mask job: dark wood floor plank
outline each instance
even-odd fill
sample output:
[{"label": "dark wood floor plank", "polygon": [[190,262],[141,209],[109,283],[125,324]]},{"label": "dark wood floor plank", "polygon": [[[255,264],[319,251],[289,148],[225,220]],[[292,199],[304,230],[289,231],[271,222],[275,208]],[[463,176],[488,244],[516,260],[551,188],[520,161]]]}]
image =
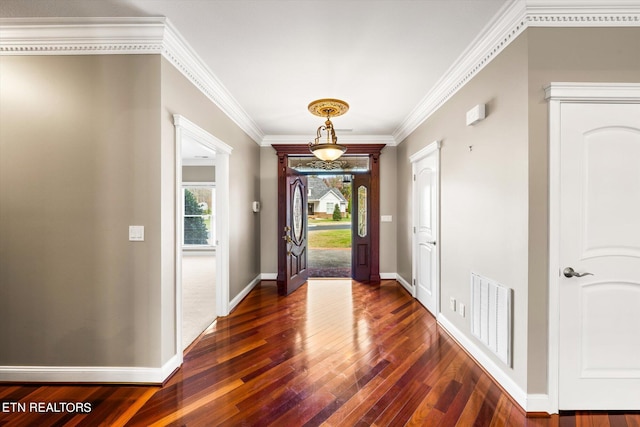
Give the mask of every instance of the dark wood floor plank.
[{"label": "dark wood floor plank", "polygon": [[640,427],[640,415],[636,412],[597,412],[581,411],[542,418],[529,418],[437,323],[433,317],[395,281],[386,280],[377,285],[335,280],[331,281],[311,281],[287,297],[278,296],[275,282],[266,281],[255,287],[229,316],[218,319],[188,350],[182,367],[161,387],[102,385],[32,385],[0,384],[0,402],[91,402],[91,413],[0,413],[0,426],[60,425],[65,426],[238,426],[242,425],[307,426],[443,426],[574,427],[585,426]]}]

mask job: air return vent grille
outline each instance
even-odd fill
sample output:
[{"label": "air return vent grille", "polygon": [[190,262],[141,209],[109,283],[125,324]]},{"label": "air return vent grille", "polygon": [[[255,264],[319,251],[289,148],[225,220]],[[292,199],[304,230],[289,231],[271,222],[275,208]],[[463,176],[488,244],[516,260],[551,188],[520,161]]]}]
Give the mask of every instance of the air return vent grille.
[{"label": "air return vent grille", "polygon": [[512,290],[482,276],[472,273],[471,278],[471,328],[472,334],[488,347],[502,361],[509,366],[511,366],[512,345],[511,340],[512,310]]}]

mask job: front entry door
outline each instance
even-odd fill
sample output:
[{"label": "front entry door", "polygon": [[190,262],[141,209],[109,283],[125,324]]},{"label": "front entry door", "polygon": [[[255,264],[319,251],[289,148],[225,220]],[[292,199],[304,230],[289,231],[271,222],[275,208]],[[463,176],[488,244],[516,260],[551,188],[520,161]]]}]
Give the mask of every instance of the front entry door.
[{"label": "front entry door", "polygon": [[437,234],[438,196],[437,191],[438,167],[438,154],[437,149],[414,164],[413,170],[414,174],[414,245],[414,274],[417,299],[436,317],[438,306],[438,269]]},{"label": "front entry door", "polygon": [[281,241],[279,245],[278,268],[278,276],[277,281],[279,295],[288,295],[308,280],[307,257],[307,217],[306,213],[307,205],[307,177],[299,174],[294,169],[286,168],[286,191],[284,203],[279,208],[284,211],[279,214],[286,221],[281,230]]},{"label": "front entry door", "polygon": [[[301,220],[305,230],[303,234],[304,240],[298,241],[291,233],[295,224],[293,206],[295,199],[293,195],[296,179],[300,184],[302,191],[302,208],[307,210],[307,185],[305,177],[289,167],[289,156],[309,157],[309,162],[318,160],[310,156],[308,145],[273,144],[278,158],[278,268],[277,281],[279,294],[286,296],[307,280],[308,276],[307,262],[306,215]],[[379,160],[384,144],[358,144],[348,146],[348,155],[368,157],[368,172],[354,175],[353,191],[357,192],[359,187],[363,187],[362,193],[363,199],[360,228],[355,227],[352,242],[352,270],[354,279],[365,282],[380,283],[380,164]],[[353,216],[358,209],[355,200],[352,205]],[[332,169],[319,168],[323,171]],[[354,193],[354,200],[358,197]]]},{"label": "front entry door", "polygon": [[363,174],[359,175],[354,175],[352,191],[352,269],[353,279],[363,282],[367,282],[371,280],[371,211],[371,193],[370,178],[368,174]]},{"label": "front entry door", "polygon": [[563,103],[561,107],[560,158],[559,282],[559,409],[636,410],[640,407],[640,104]]}]

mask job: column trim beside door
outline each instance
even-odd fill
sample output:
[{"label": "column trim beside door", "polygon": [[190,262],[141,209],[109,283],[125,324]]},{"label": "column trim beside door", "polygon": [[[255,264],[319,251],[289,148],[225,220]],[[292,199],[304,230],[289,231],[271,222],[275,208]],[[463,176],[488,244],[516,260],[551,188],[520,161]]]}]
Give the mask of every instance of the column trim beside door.
[{"label": "column trim beside door", "polygon": [[549,298],[548,341],[548,397],[546,401],[542,400],[538,402],[540,406],[534,408],[526,407],[527,411],[544,411],[550,413],[559,413],[559,304],[560,266],[559,262],[560,248],[560,175],[561,160],[560,151],[561,127],[561,104],[566,103],[611,102],[624,103],[640,103],[640,83],[575,83],[553,82],[545,87],[545,98],[549,104],[549,254],[548,289]]}]

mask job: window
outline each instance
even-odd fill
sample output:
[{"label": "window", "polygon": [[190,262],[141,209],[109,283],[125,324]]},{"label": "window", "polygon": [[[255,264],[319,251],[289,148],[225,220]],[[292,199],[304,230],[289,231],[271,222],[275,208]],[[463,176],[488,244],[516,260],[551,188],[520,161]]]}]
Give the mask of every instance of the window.
[{"label": "window", "polygon": [[357,191],[358,201],[358,220],[357,224],[358,234],[361,237],[366,237],[367,233],[367,188],[363,186],[360,186]]},{"label": "window", "polygon": [[332,214],[334,210],[334,203],[330,202],[327,202],[326,205],[326,213],[328,214]]},{"label": "window", "polygon": [[190,185],[183,187],[183,216],[184,220],[183,233],[183,246],[188,248],[203,247],[210,247],[215,246],[215,188],[211,185]]}]

